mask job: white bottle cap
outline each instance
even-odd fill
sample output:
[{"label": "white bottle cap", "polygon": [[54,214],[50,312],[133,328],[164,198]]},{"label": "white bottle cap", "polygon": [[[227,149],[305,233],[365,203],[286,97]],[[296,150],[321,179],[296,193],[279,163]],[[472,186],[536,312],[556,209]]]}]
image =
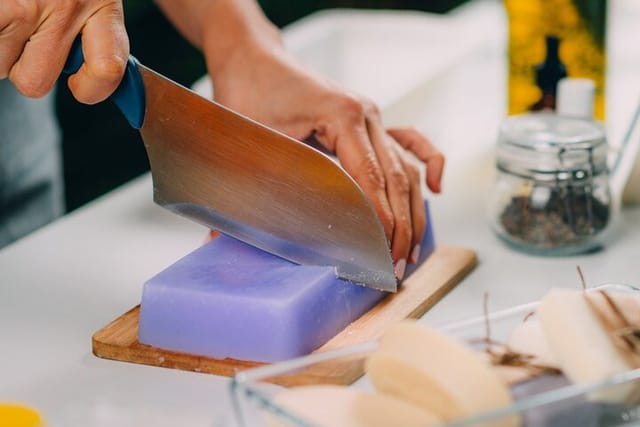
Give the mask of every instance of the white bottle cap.
[{"label": "white bottle cap", "polygon": [[563,78],[558,82],[557,91],[557,97],[556,110],[557,114],[577,118],[593,120],[593,116],[595,89],[595,85],[593,80],[585,78]]}]

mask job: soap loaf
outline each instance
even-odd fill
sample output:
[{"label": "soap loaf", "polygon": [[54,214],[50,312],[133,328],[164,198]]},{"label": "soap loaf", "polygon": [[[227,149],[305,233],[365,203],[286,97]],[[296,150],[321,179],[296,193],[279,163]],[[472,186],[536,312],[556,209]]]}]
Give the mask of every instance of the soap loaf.
[{"label": "soap loaf", "polygon": [[[325,343],[386,296],[385,292],[372,289],[338,278],[333,267],[298,265],[226,236],[220,236],[188,255],[146,282],[143,291],[139,322],[138,339],[140,343],[168,350],[222,359],[227,358],[259,362],[273,362],[308,354]],[[434,239],[429,216],[428,226],[423,238],[419,263],[408,265],[407,276],[434,251]]]}]

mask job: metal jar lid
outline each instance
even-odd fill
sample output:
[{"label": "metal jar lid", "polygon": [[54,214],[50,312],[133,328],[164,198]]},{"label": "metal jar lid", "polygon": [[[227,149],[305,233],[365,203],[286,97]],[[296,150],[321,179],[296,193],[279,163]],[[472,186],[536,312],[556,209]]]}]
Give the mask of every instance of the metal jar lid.
[{"label": "metal jar lid", "polygon": [[497,151],[497,167],[501,171],[519,176],[544,181],[581,180],[606,172],[607,148],[605,133],[603,127],[594,121],[562,116],[551,113],[532,113],[507,118],[501,123]]}]

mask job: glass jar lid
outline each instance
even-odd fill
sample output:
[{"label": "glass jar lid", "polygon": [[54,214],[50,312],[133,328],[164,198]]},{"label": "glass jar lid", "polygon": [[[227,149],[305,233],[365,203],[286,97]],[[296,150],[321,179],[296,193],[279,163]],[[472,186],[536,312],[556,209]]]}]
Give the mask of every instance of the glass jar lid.
[{"label": "glass jar lid", "polygon": [[497,165],[500,170],[511,174],[543,180],[574,180],[586,179],[606,171],[607,147],[603,126],[594,121],[562,116],[551,113],[533,113],[510,117],[504,120],[500,128],[497,155]]}]

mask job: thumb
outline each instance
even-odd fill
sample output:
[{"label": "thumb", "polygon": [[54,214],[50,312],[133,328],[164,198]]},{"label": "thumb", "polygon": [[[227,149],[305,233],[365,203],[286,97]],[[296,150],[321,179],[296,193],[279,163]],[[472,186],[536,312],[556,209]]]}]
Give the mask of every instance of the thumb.
[{"label": "thumb", "polygon": [[70,77],[68,82],[70,90],[78,101],[88,104],[94,104],[102,101],[112,94],[118,86],[124,74],[129,54],[129,43],[124,24],[122,5],[117,2],[101,8],[88,19],[82,31],[82,38],[83,52],[85,61],[77,73]]}]

